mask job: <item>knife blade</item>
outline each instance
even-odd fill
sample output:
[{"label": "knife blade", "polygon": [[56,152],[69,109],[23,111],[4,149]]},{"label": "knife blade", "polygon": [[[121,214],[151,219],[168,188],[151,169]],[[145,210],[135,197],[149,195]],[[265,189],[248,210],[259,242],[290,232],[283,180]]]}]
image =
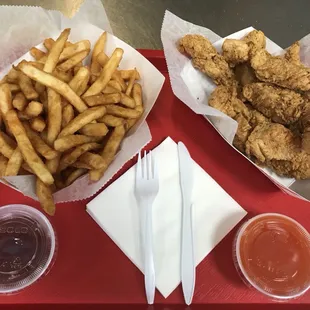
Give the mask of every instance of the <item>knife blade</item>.
[{"label": "knife blade", "polygon": [[194,176],[193,169],[194,167],[192,159],[187,149],[183,143],[179,141],[178,146],[179,167],[180,177],[180,183],[182,195],[182,221],[181,256],[181,274],[182,288],[185,301],[187,305],[191,304],[195,286],[195,271],[194,248],[193,238],[192,219],[192,192],[194,181]]}]

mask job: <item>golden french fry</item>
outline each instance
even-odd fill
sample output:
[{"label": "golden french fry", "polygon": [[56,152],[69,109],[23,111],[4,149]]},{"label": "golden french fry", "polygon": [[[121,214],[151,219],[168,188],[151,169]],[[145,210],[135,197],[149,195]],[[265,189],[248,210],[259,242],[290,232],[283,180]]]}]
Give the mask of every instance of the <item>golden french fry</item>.
[{"label": "golden french fry", "polygon": [[26,62],[21,62],[19,65],[19,69],[25,74],[34,80],[44,85],[53,89],[61,95],[71,103],[80,113],[86,110],[87,108],[86,104],[83,101],[67,84],[53,76],[34,67],[30,65]]},{"label": "golden french fry", "polygon": [[122,58],[124,52],[121,48],[116,48],[113,53],[111,57],[102,70],[99,77],[98,78],[90,87],[84,94],[83,97],[85,97],[99,94],[106,86],[111,79],[112,75],[118,66]]},{"label": "golden french fry", "polygon": [[97,119],[102,117],[105,114],[106,110],[104,106],[99,106],[101,107],[96,107],[87,109],[87,110],[80,114],[71,121],[67,126],[63,128],[58,137],[64,137],[64,136],[73,134],[77,131],[79,130],[87,124]]},{"label": "golden french fry", "polygon": [[67,47],[65,47],[59,58],[60,63],[61,62],[64,61],[81,52],[86,50],[90,50],[90,41],[88,40],[83,40],[81,41],[80,41]]},{"label": "golden french fry", "polygon": [[104,67],[107,62],[108,62],[109,58],[104,52],[100,52],[97,56],[97,58],[96,59],[99,64],[103,67]]},{"label": "golden french fry", "polygon": [[59,138],[56,141],[55,139],[54,146],[55,150],[62,152],[66,151],[72,148],[86,143],[93,142],[97,142],[98,140],[98,138],[96,137],[92,137],[84,135],[80,135],[76,134],[78,135],[69,135]]},{"label": "golden french fry", "polygon": [[136,74],[135,70],[133,70],[132,75],[129,80],[127,87],[126,92],[125,92],[127,96],[130,96],[132,91],[133,85],[135,80]]},{"label": "golden french fry", "polygon": [[113,87],[115,89],[119,92],[123,91],[122,90],[122,88],[118,81],[115,80],[111,80],[107,83],[109,84],[105,87]]},{"label": "golden french fry", "polygon": [[108,132],[108,130],[107,126],[103,123],[94,123],[92,124],[88,124],[81,128],[80,132],[85,135],[90,136],[97,137],[101,137],[105,136]]},{"label": "golden french fry", "polygon": [[101,145],[97,143],[91,142],[92,143],[87,143],[76,147],[73,151],[62,156],[62,158],[61,158],[58,171],[60,172],[62,171],[71,165],[84,153],[91,150],[100,149]]},{"label": "golden french fry", "polygon": [[96,120],[98,121],[96,122],[103,123],[110,127],[116,127],[124,124],[125,122],[126,121],[122,118],[117,117],[112,115],[105,115],[101,118]]},{"label": "golden french fry", "polygon": [[91,65],[90,70],[92,74],[97,75],[100,73],[101,67],[98,62],[97,59],[97,57],[99,53],[104,51],[104,49],[106,42],[107,35],[106,32],[103,32],[95,44],[94,47],[91,60]]},{"label": "golden french fry", "polygon": [[7,76],[8,82],[14,83],[18,82],[19,77],[19,73],[13,66],[8,73]]},{"label": "golden french fry", "polygon": [[0,132],[0,153],[4,155],[5,157],[9,159],[12,155],[16,146],[15,144],[9,142],[9,141],[5,138],[9,136],[7,136],[2,132]]},{"label": "golden french fry", "polygon": [[124,80],[121,76],[120,71],[119,73],[116,69],[112,76],[112,79],[118,82],[121,86],[122,91],[124,92],[126,90],[127,86]]},{"label": "golden french fry", "polygon": [[110,104],[119,103],[121,100],[121,94],[119,93],[115,93],[111,94],[102,94],[85,97],[84,99],[88,106],[92,107],[93,106]]},{"label": "golden french fry", "polygon": [[25,114],[31,118],[35,117],[39,115],[43,112],[43,104],[37,101],[31,101],[27,106],[25,109]]},{"label": "golden french fry", "polygon": [[31,56],[35,58],[37,60],[38,60],[45,56],[46,54],[46,53],[42,51],[35,47],[32,47],[29,52],[30,52]]},{"label": "golden french fry", "polygon": [[44,157],[49,160],[53,159],[59,155],[59,153],[52,148],[47,144],[44,141],[37,132],[33,131],[30,126],[26,123],[23,123],[26,133],[32,145],[37,152]]},{"label": "golden french fry", "polygon": [[92,167],[92,169],[100,169],[104,167],[105,167],[106,163],[105,161],[100,155],[89,152],[86,152],[79,157],[79,161],[88,165]]},{"label": "golden french fry", "polygon": [[0,155],[0,176],[5,176],[6,169],[7,167],[8,159],[4,156],[1,154]]},{"label": "golden french fry", "polygon": [[22,92],[18,92],[15,96],[12,102],[13,107],[18,110],[21,111],[26,107],[28,102],[25,96]]},{"label": "golden french fry", "polygon": [[48,103],[47,124],[47,140],[50,145],[53,145],[54,142],[61,130],[62,118],[62,109],[61,98],[59,94],[52,89],[50,88],[47,90],[48,94]]},{"label": "golden french fry", "polygon": [[130,80],[130,77],[131,79],[133,73],[135,72],[135,78],[136,80],[140,80],[140,76],[139,72],[135,69],[133,70],[121,70],[119,71],[121,75],[121,77],[125,80]]},{"label": "golden french fry", "polygon": [[64,71],[68,71],[80,62],[84,60],[87,56],[89,54],[90,50],[89,49],[84,51],[83,51],[76,54],[70,58],[66,60],[66,61],[59,65],[58,65],[57,69]]},{"label": "golden french fry", "polygon": [[51,187],[42,182],[38,177],[36,180],[36,194],[43,209],[46,213],[50,215],[54,215],[56,209],[53,198]]},{"label": "golden french fry", "polygon": [[108,84],[102,91],[103,94],[108,94],[120,92],[119,90],[113,87]]},{"label": "golden french fry", "polygon": [[19,148],[17,147],[14,151],[12,155],[9,159],[7,165],[5,173],[5,176],[16,176],[18,173],[20,169],[23,162],[23,159],[22,154]]},{"label": "golden french fry", "polygon": [[[90,170],[94,168],[89,165],[85,163],[78,161],[77,161],[71,165],[72,167],[86,169]],[[1,170],[1,162],[0,163],[0,172]],[[4,159],[6,158],[4,157],[3,157]],[[1,157],[0,158],[1,161]],[[1,153],[0,155],[1,156]]]},{"label": "golden french fry", "polygon": [[70,185],[80,177],[85,174],[86,174],[87,170],[87,169],[86,169],[81,168],[77,169],[70,173],[70,174],[67,178],[65,182],[65,186],[69,186]]},{"label": "golden french fry", "polygon": [[52,159],[48,160],[47,159],[45,163],[47,168],[49,170],[51,174],[55,174],[58,170],[60,162],[61,155],[58,155],[58,156]]},{"label": "golden french fry", "polygon": [[61,123],[62,128],[66,127],[69,122],[74,118],[74,110],[72,106],[73,105],[67,104],[69,105],[64,106],[62,110],[62,125]]},{"label": "golden french fry", "polygon": [[18,118],[22,121],[26,121],[31,119],[31,117],[27,115],[24,111],[19,111],[17,112]]},{"label": "golden french fry", "polygon": [[44,66],[44,64],[39,62],[31,61],[28,62],[28,63],[37,68],[41,70],[43,70]]},{"label": "golden french fry", "polygon": [[142,90],[142,88],[140,84],[136,83],[133,85],[133,89],[132,92],[133,98],[136,104],[136,108],[141,107],[143,107]]},{"label": "golden french fry", "polygon": [[0,85],[0,110],[3,116],[10,110],[12,110],[12,97],[10,89],[8,84],[5,83]]},{"label": "golden french fry", "polygon": [[140,112],[134,109],[129,109],[114,105],[106,105],[106,114],[110,114],[111,115],[128,119],[133,119],[138,118],[141,114]]},{"label": "golden french fry", "polygon": [[46,125],[46,124],[43,118],[39,116],[37,117],[36,117],[30,120],[30,127],[34,130],[38,132],[42,132],[45,129]]},{"label": "golden french fry", "polygon": [[46,49],[49,50],[51,49],[55,42],[52,38],[48,38],[44,40],[43,44]]},{"label": "golden french fry", "polygon": [[11,92],[11,93],[15,93],[20,91],[21,90],[20,85],[14,84],[8,83],[10,84],[6,84],[8,85]]},{"label": "golden french fry", "polygon": [[67,40],[70,33],[70,29],[68,28],[63,31],[52,46],[49,52],[44,66],[43,71],[50,73],[55,69],[59,59],[60,55],[62,52],[64,48],[65,43]]},{"label": "golden french fry", "polygon": [[126,132],[124,126],[122,125],[114,128],[102,151],[100,155],[101,155],[105,162],[105,166],[103,168],[99,169],[94,169],[89,171],[89,177],[91,181],[98,181],[103,175],[113,160],[117,151],[118,151],[120,144],[124,137]]},{"label": "golden french fry", "polygon": [[70,71],[66,72],[59,70],[56,68],[53,72],[52,74],[57,78],[62,81],[66,83],[69,83],[72,79],[72,73]]},{"label": "golden french fry", "polygon": [[5,118],[9,127],[17,142],[19,148],[22,153],[23,157],[26,162],[30,167],[35,174],[46,184],[53,184],[54,180],[52,176],[40,158],[35,151],[26,133],[25,129],[22,124],[18,118],[16,111],[11,110],[6,113]]},{"label": "golden french fry", "polygon": [[81,67],[78,72],[77,72],[73,78],[69,83],[69,85],[73,91],[74,91],[80,96],[84,92],[86,88],[90,77],[90,73],[88,68],[84,67]]},{"label": "golden french fry", "polygon": [[24,94],[27,99],[30,100],[38,99],[39,95],[33,86],[30,78],[26,75],[21,72],[19,72],[19,77],[18,82],[21,90]]},{"label": "golden french fry", "polygon": [[46,114],[48,111],[48,100],[47,93],[45,90],[44,92],[40,94],[39,99],[40,101],[43,105],[43,109]]},{"label": "golden french fry", "polygon": [[134,100],[135,99],[133,99],[127,95],[123,93],[120,93],[121,97],[120,103],[125,106],[129,108],[135,108],[136,104]]}]

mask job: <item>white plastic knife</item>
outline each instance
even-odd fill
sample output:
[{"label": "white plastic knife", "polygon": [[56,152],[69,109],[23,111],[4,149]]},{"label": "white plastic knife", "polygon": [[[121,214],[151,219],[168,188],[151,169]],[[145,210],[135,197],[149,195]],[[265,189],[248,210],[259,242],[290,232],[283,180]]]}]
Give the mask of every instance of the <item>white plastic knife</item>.
[{"label": "white plastic knife", "polygon": [[193,238],[192,217],[192,192],[194,180],[193,168],[194,168],[192,159],[187,149],[183,143],[179,141],[178,146],[179,167],[180,175],[180,182],[182,194],[182,228],[181,261],[181,279],[184,298],[187,305],[191,304],[195,286],[195,271],[194,248]]}]

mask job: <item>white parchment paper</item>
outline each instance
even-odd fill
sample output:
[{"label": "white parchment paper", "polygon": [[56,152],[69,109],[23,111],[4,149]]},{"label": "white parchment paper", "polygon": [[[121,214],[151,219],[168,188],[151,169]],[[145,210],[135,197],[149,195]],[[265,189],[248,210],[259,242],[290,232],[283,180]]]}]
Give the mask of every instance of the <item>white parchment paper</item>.
[{"label": "white parchment paper", "polygon": [[[204,115],[228,143],[233,147],[232,143],[238,126],[237,122],[221,112],[209,106],[208,105],[208,98],[216,86],[211,79],[193,67],[190,59],[180,53],[177,49],[177,43],[180,38],[187,34],[201,34],[208,38],[220,53],[223,42],[227,38],[240,39],[254,29],[252,26],[232,34],[224,38],[222,38],[209,29],[185,21],[166,10],[161,31],[161,37],[163,45],[172,87],[174,94],[190,108],[196,113]],[[281,177],[268,168],[262,168],[252,163],[274,183],[286,193],[301,199],[310,200],[310,181],[307,180],[297,181],[293,178]],[[301,59],[305,65],[310,66],[310,34],[300,40],[301,50]],[[284,50],[274,42],[267,38],[266,47],[267,51],[275,55],[283,54]],[[235,148],[236,152],[237,151],[250,161],[247,157]]]},{"label": "white parchment paper", "polygon": [[[123,165],[140,151],[145,145],[151,141],[151,135],[145,120],[148,114],[153,107],[163,85],[165,78],[149,61],[133,48],[108,32],[107,39],[107,45],[105,51],[109,56],[117,46],[124,50],[124,55],[120,65],[120,69],[131,69],[136,67],[142,77],[139,82],[142,86],[143,90],[143,101],[145,110],[143,115],[140,120],[125,139],[122,144],[121,149],[101,180],[95,183],[90,183],[87,175],[79,179],[70,186],[54,194],[55,203],[60,202],[79,200],[87,198],[94,194],[109,181],[116,172],[120,170]],[[90,40],[92,48],[98,38],[104,30],[93,25],[80,23],[80,24],[72,28],[69,40],[73,42],[85,39]],[[17,189],[26,195],[36,199],[34,183],[35,179],[33,176],[18,176],[3,178]],[[22,59],[31,60],[31,54],[27,53],[12,63],[18,64]],[[0,71],[0,79],[7,73],[11,65]],[[53,38],[57,38],[61,31],[56,30],[53,34],[49,32],[49,36]],[[36,46],[42,50],[44,48],[42,43]],[[85,61],[86,65],[90,60],[90,56]]]}]

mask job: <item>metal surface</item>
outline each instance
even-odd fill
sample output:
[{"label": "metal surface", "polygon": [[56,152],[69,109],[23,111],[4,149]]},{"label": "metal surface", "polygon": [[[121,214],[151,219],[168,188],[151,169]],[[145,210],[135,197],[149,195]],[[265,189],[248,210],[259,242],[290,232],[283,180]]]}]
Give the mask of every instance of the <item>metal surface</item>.
[{"label": "metal surface", "polygon": [[160,32],[164,13],[166,9],[180,17],[196,24],[207,27],[221,36],[225,36],[248,26],[252,26],[265,32],[266,36],[284,48],[288,47],[293,42],[300,39],[310,32],[310,21],[309,17],[310,7],[310,0],[304,0],[293,1],[287,0],[177,0],[102,0],[113,30],[114,34],[123,40],[137,48],[161,49]]}]

